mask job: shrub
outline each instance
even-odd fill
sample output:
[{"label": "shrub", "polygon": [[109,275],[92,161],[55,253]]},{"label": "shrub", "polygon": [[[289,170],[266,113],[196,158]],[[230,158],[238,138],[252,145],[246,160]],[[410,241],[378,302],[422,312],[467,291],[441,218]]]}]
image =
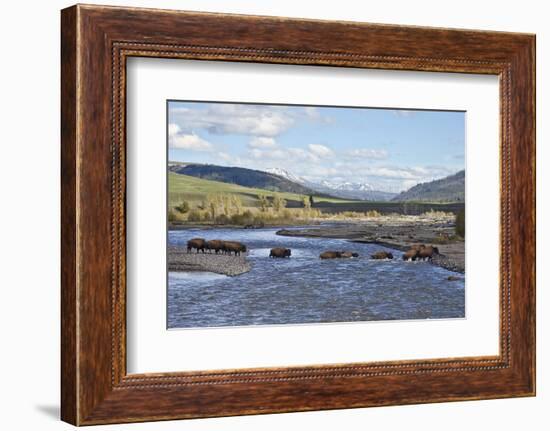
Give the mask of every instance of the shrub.
[{"label": "shrub", "polygon": [[203,217],[201,211],[194,209],[193,209],[189,211],[187,220],[190,222],[199,222],[203,220]]},{"label": "shrub", "polygon": [[180,205],[176,206],[175,207],[176,210],[183,214],[187,213],[190,209],[189,205],[187,201],[182,201],[182,203]]},{"label": "shrub", "polygon": [[285,199],[281,196],[278,194],[276,194],[273,199],[272,205],[275,212],[279,212],[284,210],[286,207],[287,203]]},{"label": "shrub", "polygon": [[222,225],[229,224],[231,220],[227,215],[223,214],[221,214],[215,218],[215,222]]},{"label": "shrub", "polygon": [[170,209],[168,213],[168,220],[169,222],[173,222],[182,221],[182,219],[181,214],[180,214],[172,209]]},{"label": "shrub", "polygon": [[365,213],[366,218],[367,217],[380,217],[381,215],[381,213],[376,210],[370,210]]},{"label": "shrub", "polygon": [[443,211],[435,210],[432,208],[428,211],[423,213],[422,216],[432,218],[438,218],[452,216],[452,213],[447,212]]},{"label": "shrub", "polygon": [[258,197],[260,210],[265,213],[268,209],[270,205],[269,200],[267,196],[263,194],[262,194],[258,195]]}]

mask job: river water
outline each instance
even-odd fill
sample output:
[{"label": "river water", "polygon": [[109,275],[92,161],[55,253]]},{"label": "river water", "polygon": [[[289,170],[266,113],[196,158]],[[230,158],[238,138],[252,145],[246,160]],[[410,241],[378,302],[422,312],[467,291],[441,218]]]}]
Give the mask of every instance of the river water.
[{"label": "river water", "polygon": [[[218,229],[204,230],[194,229],[169,231],[168,240],[170,244],[184,246],[188,239],[195,237],[240,241],[248,246],[248,257],[253,266],[251,271],[236,277],[196,272],[170,272],[168,278],[168,328],[238,326],[419,319],[438,319],[461,318],[465,317],[465,291],[464,278],[454,281],[447,281],[448,275],[460,275],[426,262],[403,262],[399,251],[387,249],[378,245],[355,243],[339,239],[288,237],[275,235],[276,229]],[[321,260],[318,255],[324,250],[349,250],[359,253],[359,258]],[[275,246],[292,248],[291,259],[269,259],[269,250]],[[371,261],[370,254],[379,250],[393,251],[394,261]]]}]

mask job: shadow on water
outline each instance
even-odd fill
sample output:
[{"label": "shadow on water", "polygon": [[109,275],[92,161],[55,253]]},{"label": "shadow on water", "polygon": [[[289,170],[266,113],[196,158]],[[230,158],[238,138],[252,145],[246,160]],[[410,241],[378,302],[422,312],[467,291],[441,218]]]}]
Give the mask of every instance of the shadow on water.
[{"label": "shadow on water", "polygon": [[[391,250],[396,259],[389,261],[370,260],[370,254],[386,248],[378,245],[354,243],[339,239],[288,237],[275,235],[276,228],[247,230],[243,229],[182,230],[169,232],[169,244],[184,245],[189,238],[200,236],[208,238],[241,241],[249,247],[248,257],[253,266],[251,271],[237,277],[229,277],[208,273],[170,273],[168,284],[168,328],[177,328],[264,325],[420,319],[463,318],[465,313],[464,279],[446,280],[452,272],[425,262],[403,262],[399,251]],[[320,260],[318,255],[325,250],[348,250],[359,253],[359,258],[351,259]],[[292,248],[292,257],[288,259],[269,259],[269,249],[278,246]]]}]

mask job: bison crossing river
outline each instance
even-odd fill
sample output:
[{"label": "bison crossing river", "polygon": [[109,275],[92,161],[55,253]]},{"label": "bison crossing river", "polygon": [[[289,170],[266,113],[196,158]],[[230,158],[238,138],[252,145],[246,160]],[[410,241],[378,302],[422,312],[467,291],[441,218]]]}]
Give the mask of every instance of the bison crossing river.
[{"label": "bison crossing river", "polygon": [[[203,238],[193,238],[187,241],[187,252],[189,253],[193,251],[205,253],[214,251],[215,254],[222,253],[222,254],[239,256],[247,251],[246,245],[237,241],[227,241],[215,239],[213,240],[206,240]],[[439,254],[438,248],[434,246],[427,246],[423,244],[412,245],[412,247],[402,255],[403,260],[415,261],[416,260],[426,260],[430,261],[435,256]],[[334,259],[359,257],[358,253],[347,251],[329,251],[322,252],[319,256],[320,259]],[[282,247],[275,247],[270,250],[269,258],[291,258],[291,249]],[[392,260],[394,256],[391,252],[383,251],[378,251],[371,255],[371,259],[378,260]]]},{"label": "bison crossing river", "polygon": [[272,258],[284,258],[289,257],[290,259],[291,253],[291,249],[279,247],[271,248],[269,257]]},{"label": "bison crossing river", "polygon": [[419,260],[423,261],[426,260],[431,261],[434,256],[439,255],[439,249],[434,246],[427,246],[423,244],[415,244],[407,251],[403,254],[402,259],[408,261],[414,261]]},{"label": "bison crossing river", "polygon": [[210,254],[213,250],[217,254],[219,253],[231,255],[233,253],[237,256],[244,252],[245,254],[247,250],[246,245],[236,241],[209,240],[209,242],[203,238],[194,238],[187,241],[187,251],[189,254],[192,250],[196,250],[197,253],[201,252],[205,253],[207,250]]}]

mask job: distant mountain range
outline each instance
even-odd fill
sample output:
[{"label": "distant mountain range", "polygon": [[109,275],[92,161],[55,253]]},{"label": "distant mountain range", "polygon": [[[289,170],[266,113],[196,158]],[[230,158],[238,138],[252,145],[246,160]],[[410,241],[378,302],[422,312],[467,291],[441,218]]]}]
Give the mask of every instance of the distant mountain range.
[{"label": "distant mountain range", "polygon": [[394,197],[391,201],[436,202],[440,203],[455,202],[464,202],[465,198],[465,171],[461,170],[455,174],[434,181],[418,184]]},{"label": "distant mountain range", "polygon": [[333,182],[324,180],[319,183],[308,181],[285,170],[280,168],[268,168],[267,172],[280,176],[294,182],[301,184],[318,192],[332,195],[340,198],[347,199],[374,201],[389,201],[397,194],[376,190],[372,185],[365,183],[341,182]]},{"label": "distant mountain range", "polygon": [[265,171],[256,170],[238,167],[230,167],[206,164],[170,162],[168,169],[172,172],[209,180],[219,181],[248,187],[264,189],[270,191],[323,196],[354,200],[377,201],[388,201],[445,202],[464,202],[464,171],[435,181],[418,184],[410,189],[399,194],[375,190],[373,186],[367,183],[339,182],[323,181],[319,183],[309,181],[280,168],[270,168]]}]

